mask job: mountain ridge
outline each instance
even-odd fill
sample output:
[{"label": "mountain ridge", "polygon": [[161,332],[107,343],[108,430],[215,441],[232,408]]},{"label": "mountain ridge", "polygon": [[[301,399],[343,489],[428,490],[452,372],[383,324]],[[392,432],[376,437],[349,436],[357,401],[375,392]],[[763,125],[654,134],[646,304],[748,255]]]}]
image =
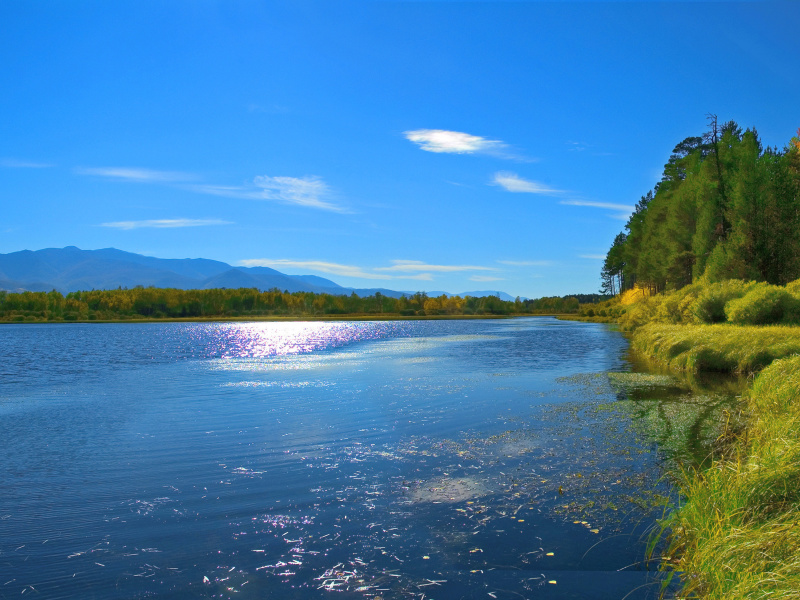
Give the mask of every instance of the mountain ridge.
[{"label": "mountain ridge", "polygon": [[[61,248],[47,248],[39,250],[24,250],[0,255],[0,290],[13,291],[50,291],[54,289],[64,294],[75,291],[98,289],[132,288],[137,286],[185,289],[238,288],[256,288],[263,291],[276,288],[291,292],[307,292],[346,295],[353,293],[363,297],[373,295],[377,292],[390,297],[411,296],[417,292],[391,290],[384,288],[353,288],[341,286],[333,281],[316,275],[288,275],[267,267],[236,267],[220,261],[200,258],[168,259],[147,256],[112,248],[93,250],[82,250],[74,245]],[[426,292],[430,296],[480,296],[495,295],[504,300],[515,300],[504,292],[464,292],[457,294],[438,292]]]}]

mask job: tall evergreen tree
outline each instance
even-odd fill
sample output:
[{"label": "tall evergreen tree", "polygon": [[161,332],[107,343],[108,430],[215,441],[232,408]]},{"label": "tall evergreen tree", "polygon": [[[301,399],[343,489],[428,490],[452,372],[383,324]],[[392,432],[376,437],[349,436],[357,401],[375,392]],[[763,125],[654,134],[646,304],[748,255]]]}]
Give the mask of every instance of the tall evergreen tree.
[{"label": "tall evergreen tree", "polygon": [[605,291],[617,291],[638,284],[656,291],[667,288],[680,288],[703,276],[713,281],[731,278],[752,279],[780,284],[800,278],[800,129],[784,151],[763,148],[755,128],[744,131],[732,120],[720,126],[715,115],[710,115],[708,132],[704,136],[686,138],[675,147],[654,190],[641,198],[625,227],[628,232],[615,239],[603,265],[602,278]]}]

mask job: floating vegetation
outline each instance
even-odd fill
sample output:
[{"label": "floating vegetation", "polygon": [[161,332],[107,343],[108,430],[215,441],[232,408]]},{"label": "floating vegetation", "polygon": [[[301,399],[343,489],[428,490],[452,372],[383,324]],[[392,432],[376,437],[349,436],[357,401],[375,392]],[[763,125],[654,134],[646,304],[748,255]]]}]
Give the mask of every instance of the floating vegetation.
[{"label": "floating vegetation", "polygon": [[637,390],[662,387],[677,387],[682,386],[676,377],[665,374],[646,373],[636,372],[609,372],[607,375],[613,387],[619,390]]},{"label": "floating vegetation", "polygon": [[447,477],[441,477],[431,480],[418,482],[416,486],[410,490],[409,497],[412,502],[433,502],[458,503],[479,498],[491,492],[485,483],[472,477],[451,478]]}]

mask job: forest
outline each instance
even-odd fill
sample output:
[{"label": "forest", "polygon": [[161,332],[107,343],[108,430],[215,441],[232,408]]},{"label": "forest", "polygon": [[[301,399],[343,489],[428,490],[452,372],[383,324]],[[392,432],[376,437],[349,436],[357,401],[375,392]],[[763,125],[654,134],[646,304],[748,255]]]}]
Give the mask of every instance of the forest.
[{"label": "forest", "polygon": [[62,295],[59,291],[13,293],[0,290],[0,322],[118,321],[122,320],[251,318],[281,317],[292,318],[354,316],[380,318],[437,316],[551,314],[573,314],[578,312],[580,302],[603,300],[608,296],[584,295],[505,301],[496,296],[474,297],[447,296],[429,297],[423,292],[396,298],[377,293],[371,296],[316,294],[310,292],[262,291],[252,288],[229,289],[187,290],[167,288],[138,287],[131,289],[79,291]]},{"label": "forest", "polygon": [[614,295],[635,287],[645,289],[650,293],[681,288],[701,279],[710,282],[730,280],[761,281],[774,285],[783,285],[800,277],[800,137],[794,137],[783,150],[763,146],[755,128],[744,130],[733,121],[719,125],[716,115],[709,115],[709,131],[700,136],[686,138],[675,147],[655,188],[641,198],[622,232],[617,235],[605,259],[601,274],[602,291]]}]

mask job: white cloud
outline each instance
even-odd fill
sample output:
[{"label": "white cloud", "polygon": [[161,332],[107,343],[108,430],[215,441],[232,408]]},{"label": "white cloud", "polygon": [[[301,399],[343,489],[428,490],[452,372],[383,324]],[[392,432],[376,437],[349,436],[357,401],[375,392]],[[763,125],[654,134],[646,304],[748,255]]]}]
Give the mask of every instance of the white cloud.
[{"label": "white cloud", "polygon": [[328,199],[332,195],[329,187],[321,178],[314,176],[307,176],[299,178],[286,176],[279,176],[271,177],[266,175],[255,177],[254,184],[261,189],[262,198],[308,207],[343,212],[342,207],[332,203]]},{"label": "white cloud", "polygon": [[238,262],[242,266],[251,267],[260,266],[276,268],[295,268],[304,269],[343,276],[370,279],[393,279],[387,275],[368,272],[357,266],[340,264],[328,262],[308,260],[303,261],[286,259],[246,259]]},{"label": "white cloud", "polygon": [[497,270],[489,267],[469,265],[433,265],[425,263],[421,261],[401,260],[392,260],[392,267],[383,267],[377,268],[374,270],[383,271],[414,272],[426,271],[443,272],[454,272],[478,270]]},{"label": "white cloud", "polygon": [[544,260],[534,261],[518,261],[498,260],[497,262],[501,264],[512,266],[550,266],[554,263],[551,261]]},{"label": "white cloud", "polygon": [[196,178],[193,175],[181,172],[165,171],[161,171],[149,169],[125,167],[99,167],[97,168],[76,168],[75,172],[81,175],[97,176],[120,180],[150,183],[154,182],[158,183],[188,181]]},{"label": "white cloud", "polygon": [[480,282],[485,282],[500,281],[504,280],[503,278],[487,276],[476,275],[469,278],[471,281]]},{"label": "white cloud", "polygon": [[159,220],[123,221],[102,223],[101,226],[106,227],[128,230],[140,228],[178,228],[203,226],[224,225],[232,224],[232,222],[215,219],[162,219]]},{"label": "white cloud", "polygon": [[632,212],[635,207],[631,205],[608,203],[591,201],[577,200],[564,200],[559,203],[566,205],[583,206],[601,208],[618,211],[627,211]]},{"label": "white cloud", "polygon": [[421,129],[404,132],[405,137],[416,144],[423,150],[438,153],[453,153],[462,154],[485,153],[497,153],[508,147],[503,142],[496,140],[490,140],[482,137],[460,132],[436,129]]},{"label": "white cloud", "polygon": [[541,194],[550,195],[564,193],[560,190],[554,189],[538,182],[524,179],[514,173],[508,172],[499,172],[494,175],[493,182],[494,185],[499,185],[509,192]]},{"label": "white cloud", "polygon": [[35,168],[35,169],[52,167],[54,165],[43,163],[39,163],[30,161],[26,161],[8,158],[4,159],[0,159],[0,166],[11,168]]},{"label": "white cloud", "polygon": [[607,255],[597,254],[583,254],[578,256],[581,258],[596,260],[605,260],[606,256]]}]

